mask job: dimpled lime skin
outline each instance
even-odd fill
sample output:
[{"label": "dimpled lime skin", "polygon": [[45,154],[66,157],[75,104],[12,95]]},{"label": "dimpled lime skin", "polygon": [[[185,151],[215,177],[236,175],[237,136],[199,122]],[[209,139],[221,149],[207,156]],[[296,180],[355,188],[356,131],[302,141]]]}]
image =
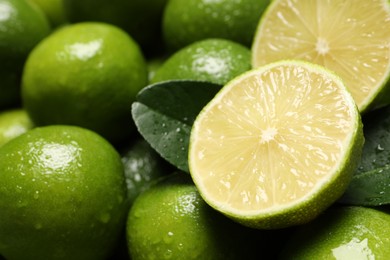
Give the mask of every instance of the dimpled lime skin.
[{"label": "dimpled lime skin", "polygon": [[12,140],[0,148],[0,254],[7,259],[47,259],[106,259],[111,250],[114,246],[123,229],[127,207],[125,202],[126,192],[122,165],[119,154],[105,139],[93,132],[79,127],[71,126],[48,126],[34,129]]},{"label": "dimpled lime skin", "polygon": [[130,137],[134,127],[131,118],[131,104],[139,90],[147,84],[147,66],[141,51],[131,37],[122,30],[114,26],[102,23],[91,22],[75,24],[59,29],[44,40],[32,51],[26,63],[23,75],[22,96],[23,105],[33,121],[38,125],[63,124],[78,125],[95,131],[114,143],[124,140]]},{"label": "dimpled lime skin", "polygon": [[37,8],[27,1],[15,0],[0,0],[0,76],[0,108],[4,108],[13,106],[17,106],[20,102],[20,79],[23,69],[23,65],[29,53],[35,45],[50,33],[50,25],[43,13]]},{"label": "dimpled lime skin", "polygon": [[24,109],[13,109],[11,110],[5,110],[0,113],[0,147],[9,141],[24,133],[33,128],[33,124],[31,120]]},{"label": "dimpled lime skin", "polygon": [[219,84],[225,84],[230,80],[239,75],[251,69],[251,54],[249,49],[242,45],[229,40],[221,39],[206,39],[191,44],[178,51],[166,60],[156,72],[152,79],[152,83],[160,82],[166,80],[185,79],[207,81]]},{"label": "dimpled lime skin", "polygon": [[222,0],[216,1],[194,0],[170,0],[165,8],[163,18],[163,37],[169,48],[176,50],[181,48],[196,41],[208,38],[223,38],[238,42],[248,47],[251,45],[255,30],[258,22],[262,14],[270,1],[268,0]]},{"label": "dimpled lime skin", "polygon": [[387,259],[390,255],[390,214],[377,209],[351,206],[331,208],[314,221],[306,225],[299,227],[286,244],[280,259],[364,259]]},{"label": "dimpled lime skin", "polygon": [[231,221],[208,206],[200,196],[189,176],[184,173],[180,172],[171,175],[155,184],[138,196],[129,213],[127,223],[127,238],[129,252],[132,260],[151,259],[200,259],[204,260],[225,259],[259,259],[259,252],[264,252],[262,247],[265,243],[263,234],[257,230],[246,228]]}]

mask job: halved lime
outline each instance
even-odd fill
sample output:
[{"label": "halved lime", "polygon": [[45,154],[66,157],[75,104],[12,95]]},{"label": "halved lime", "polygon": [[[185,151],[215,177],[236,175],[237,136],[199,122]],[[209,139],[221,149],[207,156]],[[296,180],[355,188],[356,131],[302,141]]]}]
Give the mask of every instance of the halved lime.
[{"label": "halved lime", "polygon": [[373,0],[369,1],[363,0],[347,1],[339,0],[317,1],[304,1],[274,0],[260,20],[252,47],[253,52],[252,63],[254,67],[262,66],[268,63],[283,59],[301,59],[322,65],[335,72],[344,80],[345,84],[352,94],[361,112],[385,105],[390,103],[390,87],[388,83],[390,75],[390,2],[386,0]]},{"label": "halved lime", "polygon": [[321,66],[301,61],[279,61],[250,71],[230,81],[201,112],[195,121],[191,132],[189,154],[189,166],[192,177],[202,196],[208,204],[224,214],[246,225],[257,228],[272,229],[305,223],[315,217],[342,195],[350,181],[351,176],[359,161],[364,140],[360,115],[354,100],[338,76]]}]

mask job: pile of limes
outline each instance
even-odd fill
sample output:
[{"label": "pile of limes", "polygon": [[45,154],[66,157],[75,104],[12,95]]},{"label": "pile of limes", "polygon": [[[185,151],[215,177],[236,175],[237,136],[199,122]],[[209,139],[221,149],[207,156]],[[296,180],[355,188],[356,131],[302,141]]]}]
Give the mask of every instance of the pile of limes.
[{"label": "pile of limes", "polygon": [[[233,259],[387,259],[390,255],[390,158],[390,133],[388,124],[369,120],[379,114],[385,119],[390,103],[390,4],[388,0],[332,0],[326,1],[248,0],[0,0],[0,260],[103,259]],[[133,112],[137,102],[137,117]]]}]

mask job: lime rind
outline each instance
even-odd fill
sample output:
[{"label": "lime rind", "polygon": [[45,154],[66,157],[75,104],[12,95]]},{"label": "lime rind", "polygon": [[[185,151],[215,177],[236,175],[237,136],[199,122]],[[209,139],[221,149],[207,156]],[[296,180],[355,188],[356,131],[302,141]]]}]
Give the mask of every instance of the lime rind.
[{"label": "lime rind", "polygon": [[[221,90],[209,104],[205,106],[195,121],[191,132],[189,154],[189,165],[192,178],[204,200],[212,207],[223,214],[244,225],[256,228],[272,229],[286,227],[305,223],[313,219],[341,196],[347,188],[361,156],[364,141],[362,124],[360,114],[352,96],[342,82],[340,77],[322,66],[299,60],[281,60],[249,71],[239,76],[232,80],[226,85]],[[285,205],[264,210],[253,210],[252,212],[237,210],[224,203],[219,202],[210,197],[203,186],[202,181],[197,178],[197,174],[195,167],[192,163],[191,157],[195,156],[193,146],[196,141],[196,135],[199,130],[199,122],[211,108],[221,100],[223,96],[231,90],[241,80],[251,75],[260,74],[270,69],[281,65],[285,65],[302,66],[309,70],[316,71],[326,75],[333,80],[337,82],[339,87],[344,88],[344,95],[350,107],[351,118],[355,119],[351,128],[355,130],[345,140],[344,148],[340,156],[340,160],[334,167],[329,174],[329,178],[325,178],[315,186],[311,192],[301,199]]]}]

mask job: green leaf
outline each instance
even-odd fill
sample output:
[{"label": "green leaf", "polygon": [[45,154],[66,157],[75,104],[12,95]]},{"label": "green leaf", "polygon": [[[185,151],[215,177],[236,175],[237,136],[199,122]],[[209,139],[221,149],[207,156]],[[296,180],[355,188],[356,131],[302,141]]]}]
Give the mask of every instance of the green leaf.
[{"label": "green leaf", "polygon": [[220,90],[222,86],[213,83],[197,81],[168,81],[155,84],[146,87],[137,94],[137,101],[132,104],[132,116],[139,132],[144,138],[162,157],[182,171],[189,172],[188,165],[188,151],[189,139],[192,125],[196,117],[202,109],[215,95]]},{"label": "green leaf", "polygon": [[364,206],[378,206],[388,204],[390,204],[390,166],[386,166],[386,167],[368,172],[360,174],[354,176],[347,190],[339,201],[339,202],[347,204],[357,205]]},{"label": "green leaf", "polygon": [[365,143],[363,148],[362,157],[358,168],[347,190],[344,195],[339,201],[342,203],[365,206],[378,206],[390,203],[390,117],[390,106],[388,106],[383,108],[375,110],[363,116],[364,133]]},{"label": "green leaf", "polygon": [[375,110],[368,114],[364,115],[363,119],[364,131],[365,142],[363,150],[362,157],[360,164],[356,173],[359,174],[372,171],[381,168],[385,167],[390,164],[390,106],[381,109]]}]

